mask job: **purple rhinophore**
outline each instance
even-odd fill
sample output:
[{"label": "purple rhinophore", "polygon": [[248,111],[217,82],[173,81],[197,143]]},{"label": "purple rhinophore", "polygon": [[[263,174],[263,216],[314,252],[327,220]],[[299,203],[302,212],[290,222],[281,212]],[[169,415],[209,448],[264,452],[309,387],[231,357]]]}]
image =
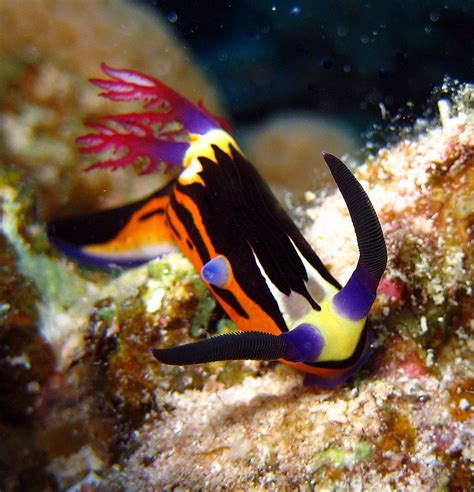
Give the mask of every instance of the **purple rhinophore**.
[{"label": "purple rhinophore", "polygon": [[378,284],[378,280],[366,270],[366,268],[359,262],[355,270],[345,286],[334,297],[334,305],[338,312],[342,315],[353,321],[357,321],[363,319],[367,316],[376,297],[376,292]]},{"label": "purple rhinophore", "polygon": [[289,352],[284,358],[292,362],[315,362],[322,351],[325,344],[324,339],[317,328],[315,326],[308,323],[303,323],[292,330],[281,335],[283,337],[289,342]]}]

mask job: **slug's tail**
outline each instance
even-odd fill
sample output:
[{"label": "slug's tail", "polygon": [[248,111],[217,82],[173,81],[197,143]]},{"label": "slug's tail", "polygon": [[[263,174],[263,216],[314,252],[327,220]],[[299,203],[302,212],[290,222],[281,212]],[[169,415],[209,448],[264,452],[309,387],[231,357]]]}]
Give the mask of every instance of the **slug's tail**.
[{"label": "slug's tail", "polygon": [[91,266],[102,268],[112,268],[116,267],[127,268],[138,266],[164,254],[177,250],[166,220],[166,210],[169,200],[169,194],[174,185],[173,181],[162,189],[148,197],[137,202],[121,207],[80,216],[61,218],[49,222],[47,228],[48,235],[52,243],[65,254],[73,259]]}]

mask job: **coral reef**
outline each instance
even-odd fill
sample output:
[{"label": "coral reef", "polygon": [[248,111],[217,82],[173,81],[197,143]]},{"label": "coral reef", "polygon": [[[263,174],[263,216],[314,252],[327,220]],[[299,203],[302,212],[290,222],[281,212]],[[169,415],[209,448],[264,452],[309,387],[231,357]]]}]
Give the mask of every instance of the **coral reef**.
[{"label": "coral reef", "polygon": [[372,490],[409,488],[413,490],[429,490],[441,484],[462,485],[467,486],[468,470],[464,461],[470,458],[468,428],[461,422],[455,421],[445,409],[450,403],[449,393],[438,390],[440,382],[433,377],[425,377],[417,387],[411,379],[401,380],[360,381],[352,388],[345,388],[330,392],[316,392],[302,389],[300,378],[286,369],[258,379],[248,378],[240,385],[225,390],[208,387],[202,392],[163,395],[169,409],[162,423],[144,425],[136,439],[141,447],[107,480],[105,489],[126,489],[138,484],[141,488],[155,487],[161,489],[179,486],[213,489],[227,488],[232,489],[246,488],[286,490],[297,487]]},{"label": "coral reef", "polygon": [[180,255],[172,255],[132,271],[109,274],[79,269],[77,265],[56,256],[47,241],[43,225],[35,223],[34,200],[24,175],[5,167],[0,167],[1,268],[0,299],[0,376],[2,383],[0,426],[4,444],[0,454],[0,484],[7,490],[29,487],[25,481],[30,477],[38,487],[68,488],[89,473],[103,471],[129,450],[131,433],[147,419],[160,417],[163,403],[155,398],[154,389],[182,391],[192,388],[201,388],[210,378],[227,386],[257,372],[258,366],[247,362],[217,363],[210,367],[167,367],[156,364],[148,349],[160,340],[176,343],[204,336],[206,332],[229,330],[230,322],[221,322],[222,314],[187,260]]},{"label": "coral reef", "polygon": [[[103,490],[155,490],[176,488],[241,489],[433,490],[470,490],[474,452],[472,430],[473,326],[472,279],[473,267],[472,208],[474,130],[473,87],[459,85],[447,90],[439,105],[442,123],[424,123],[423,132],[415,129],[398,143],[381,150],[356,172],[374,202],[384,227],[389,250],[389,266],[370,320],[376,332],[372,361],[349,383],[333,390],[303,389],[300,374],[279,364],[242,361],[185,367],[161,366],[153,360],[148,348],[159,343],[173,345],[232,329],[186,259],[176,253],[132,271],[105,273],[83,269],[59,256],[47,242],[43,223],[36,217],[36,195],[28,177],[9,166],[0,167],[0,373],[2,385],[0,489]],[[305,211],[306,235],[333,273],[344,282],[356,259],[356,250],[346,209],[337,193],[328,191]],[[31,133],[26,135],[23,149],[33,148]],[[38,154],[25,155],[25,161],[34,162]]]},{"label": "coral reef", "polygon": [[114,65],[144,70],[159,77],[194,101],[202,98],[213,111],[218,107],[216,93],[211,88],[167,25],[159,16],[143,7],[122,1],[98,0],[85,3],[78,0],[30,0],[27,8],[35,15],[25,15],[25,6],[13,0],[0,2],[0,55],[2,59],[0,74],[0,159],[25,169],[39,190],[39,206],[43,216],[50,217],[63,213],[100,208],[136,198],[155,189],[159,184],[159,180],[141,180],[131,171],[126,176],[108,173],[93,176],[82,172],[73,139],[83,132],[83,121],[96,115],[115,111],[86,81],[99,72],[101,62],[106,60]]},{"label": "coral reef", "polygon": [[[46,483],[42,469],[47,463],[42,451],[36,444],[30,429],[33,427],[35,402],[41,387],[50,377],[55,367],[55,358],[49,345],[41,336],[37,326],[38,316],[37,302],[39,294],[33,283],[16,268],[14,249],[5,236],[0,235],[0,382],[1,386],[0,405],[0,437],[2,444],[0,448],[0,486],[8,491],[15,486],[26,488],[27,480],[32,480],[40,487]],[[12,173],[6,173],[2,170],[0,179],[4,182],[7,178],[16,188],[19,183]],[[23,191],[21,200],[31,204],[31,194]],[[9,191],[2,187],[2,198]]]},{"label": "coral reef", "polygon": [[[472,209],[474,132],[472,106],[473,86],[459,86],[453,99],[440,100],[441,124],[411,133],[395,146],[383,149],[356,173],[370,194],[385,229],[391,260],[370,321],[376,330],[375,355],[351,385],[328,391],[302,389],[300,376],[281,366],[258,378],[249,378],[227,389],[210,379],[201,391],[170,392],[157,388],[156,397],[163,404],[160,422],[149,420],[134,438],[138,449],[121,463],[102,485],[105,490],[122,490],[134,486],[145,488],[246,488],[287,490],[291,488],[353,490],[390,490],[404,488],[412,490],[471,490],[474,451],[472,407],[473,403],[472,270],[473,266]],[[351,231],[348,215],[341,198],[332,193],[308,212],[312,222],[306,231],[324,260],[344,280],[357,257],[355,243],[340,231]]]}]

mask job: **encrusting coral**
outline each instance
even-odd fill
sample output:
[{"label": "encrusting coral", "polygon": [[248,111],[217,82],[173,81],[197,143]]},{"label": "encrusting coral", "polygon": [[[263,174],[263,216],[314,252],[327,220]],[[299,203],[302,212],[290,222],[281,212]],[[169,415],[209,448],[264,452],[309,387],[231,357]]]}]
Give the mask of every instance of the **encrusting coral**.
[{"label": "encrusting coral", "polygon": [[317,116],[308,112],[283,112],[272,116],[262,124],[252,126],[242,132],[242,142],[250,160],[259,170],[266,181],[268,181],[279,198],[289,191],[293,193],[297,199],[302,192],[310,190],[317,192],[326,186],[333,184],[329,171],[321,158],[321,152],[329,152],[339,156],[355,151],[357,140],[348,127],[344,127],[343,122],[339,120],[332,121],[326,117]]},{"label": "encrusting coral", "polygon": [[[97,0],[89,2],[77,0],[30,0],[26,6],[14,0],[0,1],[0,56],[2,60],[0,71],[0,159],[22,168],[32,177],[39,191],[39,205],[43,216],[49,217],[67,213],[104,207],[130,200],[154,190],[159,180],[152,182],[138,178],[133,171],[120,175],[109,173],[92,176],[81,171],[74,139],[83,132],[84,119],[116,110],[88,84],[87,79],[98,74],[101,62],[106,60],[115,65],[144,70],[159,77],[193,100],[203,99],[209,108],[216,110],[218,106],[216,91],[208,84],[189,54],[163,19],[144,7],[124,1]],[[61,182],[61,193],[50,192]],[[25,15],[25,7],[31,12]]]}]

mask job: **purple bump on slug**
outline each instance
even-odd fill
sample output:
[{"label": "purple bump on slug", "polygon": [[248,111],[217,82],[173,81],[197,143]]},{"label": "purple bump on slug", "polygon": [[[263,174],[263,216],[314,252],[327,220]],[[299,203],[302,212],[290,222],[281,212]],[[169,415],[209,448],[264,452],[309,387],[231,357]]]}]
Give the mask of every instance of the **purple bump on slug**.
[{"label": "purple bump on slug", "polygon": [[283,337],[289,342],[289,351],[285,358],[287,360],[294,362],[315,362],[322,351],[325,344],[324,339],[318,329],[314,325],[307,323],[303,323],[292,330],[281,335]]},{"label": "purple bump on slug", "polygon": [[201,278],[206,282],[217,287],[221,288],[225,288],[225,287],[229,281],[231,275],[229,262],[225,256],[219,255],[209,261],[202,267],[201,272]]},{"label": "purple bump on slug", "polygon": [[334,296],[334,305],[338,313],[353,321],[361,320],[367,316],[375,299],[378,282],[364,267],[360,261],[344,288]]}]

